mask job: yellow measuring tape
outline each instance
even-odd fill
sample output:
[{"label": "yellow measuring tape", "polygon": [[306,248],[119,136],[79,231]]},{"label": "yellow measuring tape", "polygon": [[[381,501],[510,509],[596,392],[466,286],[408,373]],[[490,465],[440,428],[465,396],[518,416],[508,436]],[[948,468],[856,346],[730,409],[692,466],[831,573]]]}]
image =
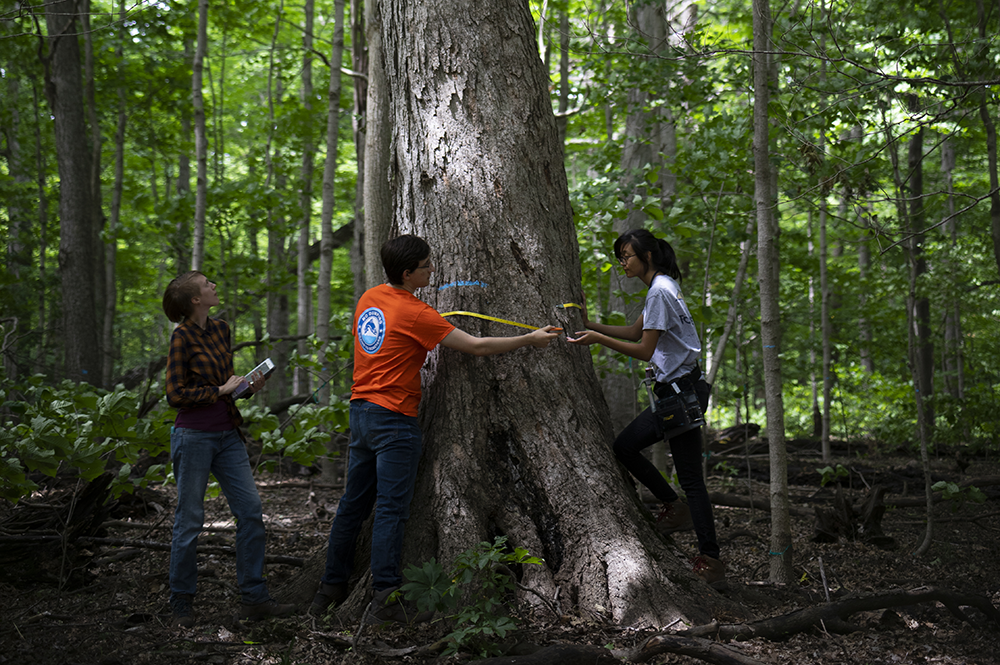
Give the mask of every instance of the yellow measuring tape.
[{"label": "yellow measuring tape", "polygon": [[[442,317],[457,316],[468,316],[505,324],[538,331],[539,327],[477,313],[466,311],[453,311],[440,314]],[[581,308],[581,306],[575,303],[566,303],[559,306],[562,308],[574,307]],[[554,328],[555,331],[562,331],[562,328]]]}]

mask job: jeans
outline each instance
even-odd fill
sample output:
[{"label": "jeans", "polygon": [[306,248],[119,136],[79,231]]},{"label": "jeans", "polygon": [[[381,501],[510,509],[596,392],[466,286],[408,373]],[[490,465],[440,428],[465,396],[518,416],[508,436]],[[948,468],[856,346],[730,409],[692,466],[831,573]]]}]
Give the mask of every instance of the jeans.
[{"label": "jeans", "polygon": [[356,539],[364,521],[375,506],[370,565],[374,592],[402,585],[401,557],[404,529],[413,495],[418,465],[422,450],[422,434],[415,417],[403,415],[363,400],[353,400],[350,407],[350,425],[351,435],[347,481],[329,536],[326,566],[322,581],[328,584],[347,583],[353,569]]},{"label": "jeans", "polygon": [[[676,473],[686,496],[699,546],[699,553],[719,559],[720,550],[717,539],[712,508],[702,470],[702,455],[701,428],[695,428],[670,439],[669,443]],[[656,417],[647,407],[617,437],[613,445],[615,456],[635,478],[645,486],[660,500],[666,503],[678,500],[678,495],[655,466],[641,454],[642,450],[661,440],[661,436],[657,433]]]},{"label": "jeans", "polygon": [[236,429],[220,432],[212,432],[183,428],[173,428],[171,435],[171,456],[177,487],[177,498],[170,559],[170,582],[171,596],[196,593],[197,575],[197,540],[204,523],[204,498],[210,472],[217,479],[236,521],[236,556],[237,580],[243,604],[259,604],[270,598],[264,579],[265,531],[262,516],[262,506],[243,441]]}]

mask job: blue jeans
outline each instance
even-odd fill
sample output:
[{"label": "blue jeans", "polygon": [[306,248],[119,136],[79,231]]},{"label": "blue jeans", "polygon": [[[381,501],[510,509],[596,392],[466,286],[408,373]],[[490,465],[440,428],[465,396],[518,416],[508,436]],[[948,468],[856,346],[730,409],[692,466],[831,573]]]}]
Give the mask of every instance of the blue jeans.
[{"label": "blue jeans", "polygon": [[[701,428],[695,428],[670,439],[669,443],[676,473],[686,496],[699,546],[699,553],[719,559],[720,552],[715,529],[713,512],[702,470],[702,455]],[[655,417],[647,407],[617,437],[613,445],[615,456],[635,478],[652,492],[660,500],[667,503],[678,500],[678,496],[661,473],[640,451],[662,439],[657,431]]]},{"label": "blue jeans", "polygon": [[375,506],[370,565],[374,592],[402,585],[401,562],[402,542],[422,449],[422,434],[415,417],[403,415],[363,400],[353,400],[350,407],[350,425],[351,435],[347,481],[329,536],[326,566],[322,581],[328,584],[347,583],[353,569],[356,539],[364,521]]},{"label": "blue jeans", "polygon": [[171,456],[177,488],[177,498],[170,559],[170,582],[171,596],[196,593],[197,575],[197,540],[204,523],[204,498],[210,472],[217,479],[236,521],[236,556],[237,578],[243,604],[256,604],[268,601],[269,595],[264,579],[265,531],[262,516],[262,506],[243,441],[236,429],[220,432],[212,432],[183,428],[173,428],[171,435]]}]

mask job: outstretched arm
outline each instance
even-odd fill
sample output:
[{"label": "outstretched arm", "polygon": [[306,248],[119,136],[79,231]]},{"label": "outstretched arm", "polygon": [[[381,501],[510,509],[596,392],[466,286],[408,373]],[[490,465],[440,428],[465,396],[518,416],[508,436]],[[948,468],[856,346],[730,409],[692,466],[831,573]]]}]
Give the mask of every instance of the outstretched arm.
[{"label": "outstretched arm", "polygon": [[581,299],[582,305],[581,310],[584,325],[587,329],[599,332],[607,336],[637,342],[641,340],[643,333],[643,318],[642,314],[637,318],[633,324],[626,326],[619,326],[606,324],[590,321],[587,310],[587,303],[585,294],[581,293]]},{"label": "outstretched arm", "polygon": [[[567,338],[567,341],[574,344],[589,345],[596,343],[603,345],[612,350],[643,361],[650,361],[660,334],[659,330],[641,330],[641,337],[637,343],[621,340],[596,330],[579,331],[576,338]],[[626,327],[606,326],[605,328],[624,328]],[[641,316],[638,322],[641,324]]]},{"label": "outstretched arm", "polygon": [[559,330],[551,326],[547,326],[521,335],[510,337],[475,337],[457,328],[451,331],[441,342],[443,346],[467,353],[479,356],[484,356],[502,353],[529,345],[541,348],[546,347],[550,341],[559,335]]}]

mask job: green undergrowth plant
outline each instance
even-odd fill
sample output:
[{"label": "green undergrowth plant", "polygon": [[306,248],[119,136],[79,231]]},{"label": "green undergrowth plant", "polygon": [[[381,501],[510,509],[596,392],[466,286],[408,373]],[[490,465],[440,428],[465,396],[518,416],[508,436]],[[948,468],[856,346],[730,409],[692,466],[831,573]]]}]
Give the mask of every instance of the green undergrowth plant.
[{"label": "green undergrowth plant", "polygon": [[410,565],[403,573],[408,582],[399,589],[408,600],[416,604],[418,611],[433,611],[445,614],[453,623],[453,630],[447,637],[449,644],[444,655],[451,655],[461,651],[472,651],[483,657],[499,655],[500,651],[497,641],[505,638],[517,625],[509,611],[509,603],[516,585],[510,566],[544,563],[541,559],[532,556],[523,548],[509,548],[506,544],[507,536],[498,536],[492,544],[485,542],[458,555],[449,573],[433,558],[419,567]]},{"label": "green undergrowth plant", "polygon": [[820,475],[820,479],[821,487],[825,487],[828,483],[837,482],[842,478],[847,478],[850,474],[849,470],[839,463],[836,467],[828,466],[816,470]]},{"label": "green undergrowth plant", "polygon": [[122,389],[107,391],[85,384],[77,384],[67,381],[55,385],[47,384],[44,376],[36,375],[19,384],[6,380],[0,383],[0,451],[0,496],[15,503],[39,488],[32,476],[40,475],[53,477],[61,470],[77,474],[83,480],[89,481],[110,470],[116,474],[112,487],[113,497],[164,478],[164,465],[151,465],[140,478],[132,477],[132,467],[145,449],[152,457],[169,448],[169,424],[159,419],[141,419],[137,417],[140,399],[136,393]]},{"label": "green undergrowth plant", "polygon": [[[144,456],[154,457],[169,451],[171,426],[175,417],[175,410],[162,406],[141,419],[138,415],[143,398],[136,392],[121,387],[108,391],[83,383],[64,382],[52,385],[44,375],[37,375],[20,381],[0,380],[0,498],[16,503],[37,490],[42,478],[68,473],[89,482],[107,471],[116,475],[110,490],[115,497],[149,484],[173,481],[169,464],[151,464],[140,476],[134,473],[134,465]],[[334,433],[347,429],[348,401],[334,396],[328,406],[309,404],[297,409],[282,423],[264,407],[251,401],[239,403],[245,426],[252,436],[262,441],[264,454],[288,457],[307,467],[327,453],[325,444]]]},{"label": "green undergrowth plant", "polygon": [[976,486],[961,487],[956,483],[944,481],[939,481],[932,485],[931,489],[935,492],[941,492],[943,499],[950,502],[952,512],[956,512],[961,508],[964,503],[984,504],[987,498],[986,494]]}]

